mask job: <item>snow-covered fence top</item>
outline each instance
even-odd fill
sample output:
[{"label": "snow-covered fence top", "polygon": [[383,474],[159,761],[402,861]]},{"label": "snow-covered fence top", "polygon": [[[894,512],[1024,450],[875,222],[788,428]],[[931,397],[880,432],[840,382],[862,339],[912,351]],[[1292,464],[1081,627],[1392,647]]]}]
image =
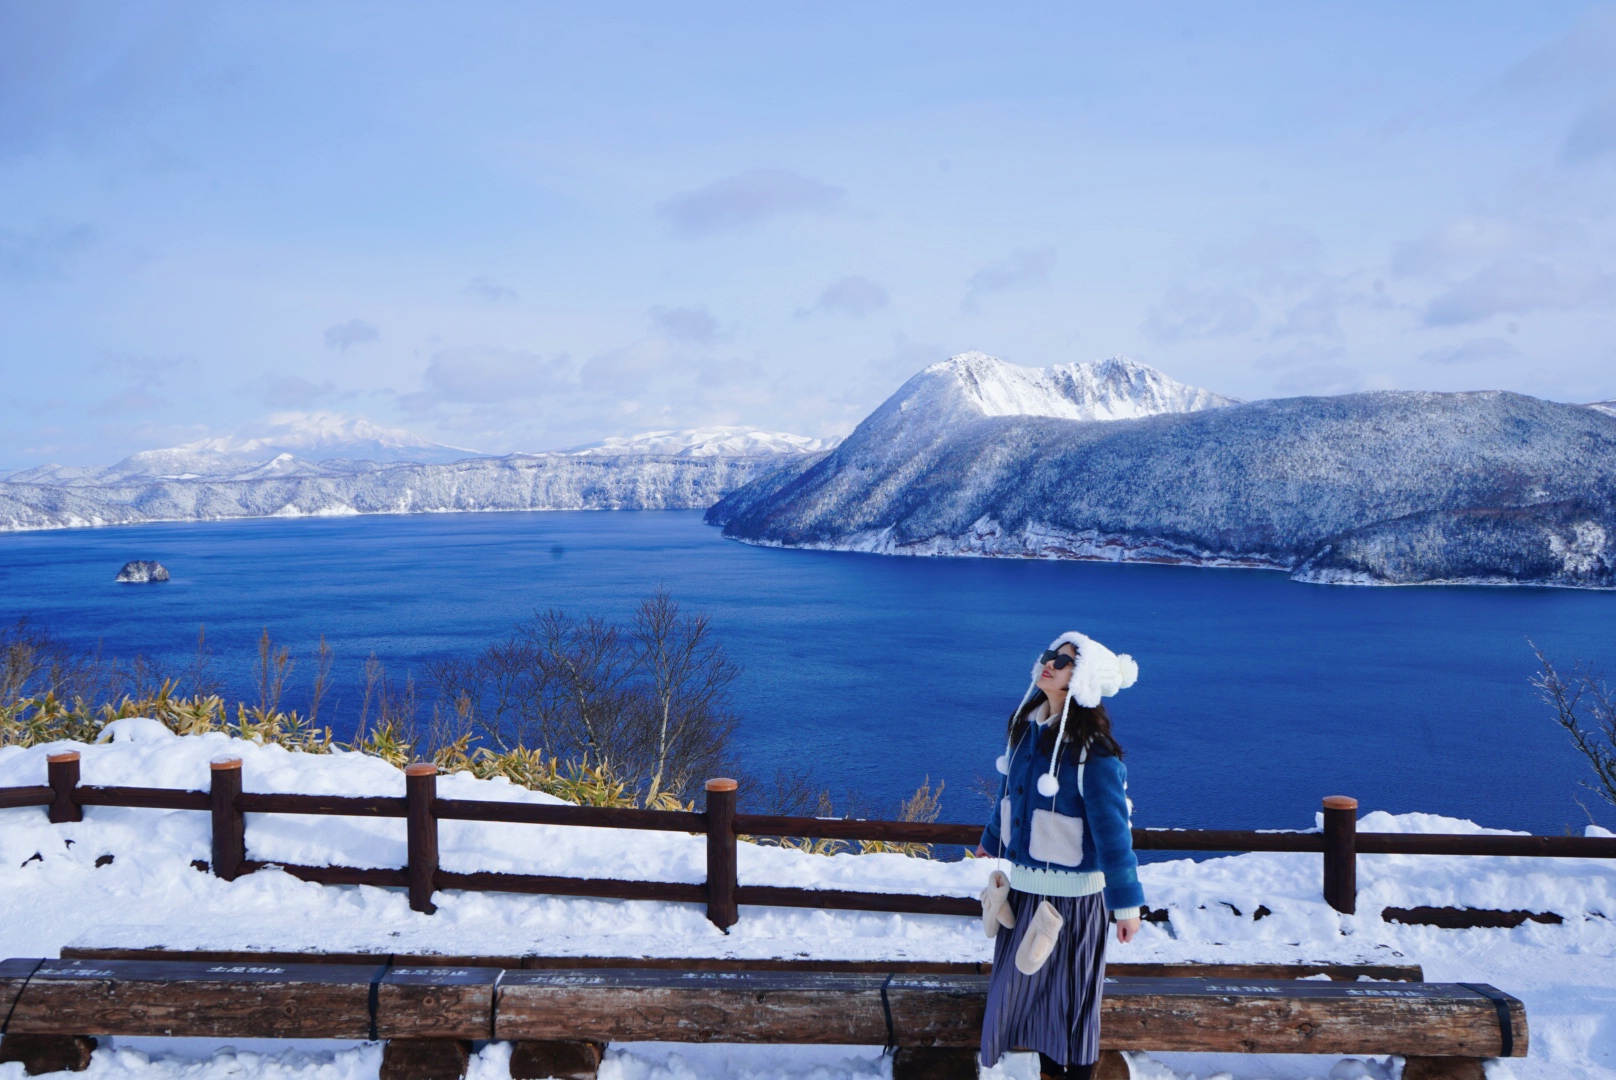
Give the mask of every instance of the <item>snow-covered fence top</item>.
[{"label": "snow-covered fence top", "polygon": [[[403,797],[245,792],[240,757],[222,757],[212,761],[210,790],[80,785],[80,754],[75,750],[48,755],[45,785],[0,788],[0,808],[47,806],[51,822],[80,821],[86,805],[200,811],[212,815],[212,859],[199,867],[227,880],[271,866],[308,881],[334,885],[366,885],[407,888],[412,909],[430,914],[435,890],[494,891],[706,904],[708,918],[721,929],[738,922],[740,904],[967,916],[979,914],[974,897],[739,884],[736,841],[748,836],[975,846],[982,829],[977,825],[742,814],[736,810],[737,783],[726,778],[707,781],[704,811],[666,811],[440,797],[437,766],[425,762],[407,767]],[[439,862],[439,822],[449,820],[659,831],[706,837],[705,881],[676,882],[441,869]],[[1517,835],[1358,833],[1356,800],[1336,795],[1324,800],[1322,832],[1160,829],[1134,829],[1134,846],[1143,850],[1242,852],[1315,852],[1323,855],[1323,897],[1337,910],[1351,914],[1356,906],[1356,854],[1421,854],[1616,858],[1616,838]],[[244,821],[247,813],[402,818],[406,823],[406,865],[400,868],[289,864],[248,859]],[[1434,921],[1443,926],[1468,917],[1445,908],[1423,917],[1400,913],[1400,921]],[[1475,912],[1487,926],[1501,916],[1533,917],[1527,912]]]}]

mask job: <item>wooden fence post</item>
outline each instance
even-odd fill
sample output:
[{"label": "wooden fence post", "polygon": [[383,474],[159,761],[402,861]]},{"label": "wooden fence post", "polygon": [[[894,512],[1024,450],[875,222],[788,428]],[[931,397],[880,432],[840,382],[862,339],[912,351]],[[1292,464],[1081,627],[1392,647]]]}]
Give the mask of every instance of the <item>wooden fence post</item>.
[{"label": "wooden fence post", "polygon": [[436,910],[432,900],[439,860],[437,821],[435,813],[437,766],[431,763],[414,763],[405,768],[409,906],[414,910],[430,914]]},{"label": "wooden fence post", "polygon": [[235,805],[236,797],[242,793],[242,759],[238,757],[217,757],[211,763],[210,792],[212,835],[212,849],[211,870],[214,875],[228,881],[235,880],[246,857],[244,823],[244,815]]},{"label": "wooden fence post", "polygon": [[82,820],[82,810],[78,803],[75,790],[80,781],[80,753],[76,751],[67,751],[47,755],[48,782],[53,791],[54,797],[49,809],[49,821],[53,823],[77,822]]},{"label": "wooden fence post", "polygon": [[1330,796],[1323,799],[1323,895],[1327,903],[1341,913],[1354,914],[1356,905],[1356,869],[1357,799],[1346,796]]},{"label": "wooden fence post", "polygon": [[736,893],[738,883],[737,860],[737,837],[734,830],[738,784],[734,779],[717,778],[706,781],[708,919],[725,932],[738,921]]}]

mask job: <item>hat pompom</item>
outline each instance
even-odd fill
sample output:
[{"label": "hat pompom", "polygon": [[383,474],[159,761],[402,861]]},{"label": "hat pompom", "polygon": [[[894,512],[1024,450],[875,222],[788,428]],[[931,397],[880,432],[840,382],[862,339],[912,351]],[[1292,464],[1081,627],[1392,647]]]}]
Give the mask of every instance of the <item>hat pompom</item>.
[{"label": "hat pompom", "polygon": [[1009,767],[1008,759],[1006,755],[1002,754],[996,758],[995,767],[998,772],[1003,775],[1008,775]]},{"label": "hat pompom", "polygon": [[1047,798],[1053,798],[1058,792],[1061,786],[1055,776],[1045,773],[1038,778],[1037,789],[1040,795]]},{"label": "hat pompom", "polygon": [[1125,689],[1134,685],[1138,676],[1138,666],[1130,654],[1118,654],[1117,659],[1117,667],[1120,678],[1119,689]]}]

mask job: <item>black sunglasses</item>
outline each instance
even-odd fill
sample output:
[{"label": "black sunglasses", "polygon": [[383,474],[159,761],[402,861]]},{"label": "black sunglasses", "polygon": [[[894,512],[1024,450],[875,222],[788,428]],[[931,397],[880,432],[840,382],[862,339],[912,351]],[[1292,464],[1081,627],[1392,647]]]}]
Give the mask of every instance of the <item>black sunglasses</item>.
[{"label": "black sunglasses", "polygon": [[1054,650],[1047,650],[1039,658],[1039,663],[1051,663],[1055,670],[1061,670],[1076,663],[1076,657]]}]

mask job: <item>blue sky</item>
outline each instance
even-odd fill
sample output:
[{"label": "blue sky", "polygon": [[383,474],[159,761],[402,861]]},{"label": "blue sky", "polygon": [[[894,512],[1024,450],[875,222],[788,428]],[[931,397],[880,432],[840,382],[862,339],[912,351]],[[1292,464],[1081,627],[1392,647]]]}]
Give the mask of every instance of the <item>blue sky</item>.
[{"label": "blue sky", "polygon": [[336,410],[485,451],[537,450],[656,428],[739,422],[813,435],[841,434],[925,363],[976,348],[1031,367],[1126,354],[1179,378],[1243,398],[1378,389],[1509,389],[1567,401],[1616,398],[1616,7],[1578,4],[952,4],[0,3],[0,320],[6,393],[0,401],[0,466],[103,462],[298,411]]}]

